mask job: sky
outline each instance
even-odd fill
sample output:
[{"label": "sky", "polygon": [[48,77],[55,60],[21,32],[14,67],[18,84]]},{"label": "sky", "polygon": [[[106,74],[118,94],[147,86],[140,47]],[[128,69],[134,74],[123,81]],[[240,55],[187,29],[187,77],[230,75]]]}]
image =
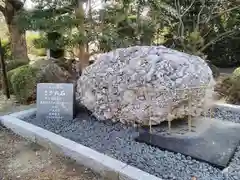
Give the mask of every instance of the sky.
[{"label": "sky", "polygon": [[25,4],[24,5],[25,8],[28,9],[32,9],[34,6],[33,2],[30,0],[26,0]]},{"label": "sky", "polygon": [[[26,0],[25,5],[24,3],[24,7],[27,9],[31,9],[34,8],[34,3],[30,0]],[[101,0],[93,0],[92,3],[94,6],[93,7],[98,9],[101,8]]]}]

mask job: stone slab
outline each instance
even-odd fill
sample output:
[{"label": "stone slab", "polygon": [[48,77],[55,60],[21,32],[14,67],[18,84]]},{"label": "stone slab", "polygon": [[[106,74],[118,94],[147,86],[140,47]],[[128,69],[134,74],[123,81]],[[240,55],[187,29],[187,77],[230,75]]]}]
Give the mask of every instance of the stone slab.
[{"label": "stone slab", "polygon": [[240,124],[230,122],[207,118],[200,118],[193,120],[192,131],[188,133],[187,123],[180,123],[177,125],[173,125],[171,132],[167,132],[165,127],[154,127],[152,133],[148,132],[142,132],[136,139],[137,141],[145,143],[150,145],[155,146],[163,150],[166,150],[185,155],[190,156],[195,159],[204,162],[206,162],[217,168],[222,169],[227,167],[236,149],[240,142]]},{"label": "stone slab", "polygon": [[69,83],[39,83],[37,86],[37,118],[52,120],[64,119],[68,120],[72,120],[74,117],[74,85]]}]

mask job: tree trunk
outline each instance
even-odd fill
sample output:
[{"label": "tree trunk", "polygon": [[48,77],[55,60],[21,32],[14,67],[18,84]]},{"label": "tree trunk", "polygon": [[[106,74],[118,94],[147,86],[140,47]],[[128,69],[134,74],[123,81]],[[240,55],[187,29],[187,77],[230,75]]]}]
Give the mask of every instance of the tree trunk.
[{"label": "tree trunk", "polygon": [[4,58],[4,53],[1,43],[1,38],[0,40],[0,58],[1,62],[0,60],[1,64],[0,62],[1,65],[3,77],[3,79],[4,87],[3,85],[5,92],[5,96],[6,94],[7,99],[10,99],[10,93],[8,83],[8,81],[6,69]]},{"label": "tree trunk", "polygon": [[11,47],[12,53],[14,60],[24,61],[28,62],[29,61],[27,53],[27,48],[26,41],[25,32],[20,32],[16,25],[13,25],[12,24],[8,25],[8,26],[10,37]]},{"label": "tree trunk", "polygon": [[[75,14],[77,19],[78,19],[78,24],[77,29],[78,27],[79,34],[85,35],[84,20],[84,13],[83,4],[81,0],[77,0],[77,6],[75,10]],[[81,66],[78,68],[82,71],[81,72],[89,65],[89,58],[86,54],[85,44],[82,42],[81,42],[77,45],[79,46],[78,55],[79,61],[78,66]]]},{"label": "tree trunk", "polygon": [[5,0],[5,7],[2,7],[1,10],[5,18],[7,26],[8,26],[9,33],[10,35],[11,49],[14,60],[24,61],[28,62],[29,61],[27,53],[27,49],[25,33],[27,33],[25,31],[21,31],[17,26],[15,23],[15,17],[17,13],[23,9],[23,4],[21,1],[17,0]]}]

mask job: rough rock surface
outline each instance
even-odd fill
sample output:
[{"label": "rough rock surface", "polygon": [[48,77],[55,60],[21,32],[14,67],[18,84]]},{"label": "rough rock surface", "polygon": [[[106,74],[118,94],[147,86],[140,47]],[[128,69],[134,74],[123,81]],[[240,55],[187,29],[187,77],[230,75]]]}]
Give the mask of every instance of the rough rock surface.
[{"label": "rough rock surface", "polygon": [[210,104],[213,92],[215,82],[213,78],[212,71],[204,60],[198,57],[167,48],[163,46],[135,46],[133,47],[117,49],[111,52],[103,54],[97,59],[95,63],[85,69],[82,74],[77,83],[77,91],[76,96],[78,102],[86,106],[99,119],[103,120],[110,119],[114,121],[120,121],[123,123],[138,123],[144,125],[152,124],[152,125],[161,123],[162,121],[171,120],[184,117],[188,115],[195,116],[199,116]]},{"label": "rough rock surface", "polygon": [[[37,83],[67,83],[71,83],[74,81],[72,76],[69,72],[62,68],[56,63],[52,59],[46,60],[42,59],[44,60],[38,60],[29,65],[32,65],[30,66],[37,69]],[[36,96],[37,92],[36,93],[37,88],[37,84],[36,85],[33,90],[33,94],[29,96],[31,100],[36,100]]]},{"label": "rough rock surface", "polygon": [[43,82],[48,83],[46,82],[57,83],[63,83],[72,82],[72,75],[67,71],[63,68],[61,68],[55,61],[51,59],[47,60],[42,59],[44,60],[38,60],[31,64],[31,66],[38,69],[39,70],[38,73],[39,82]]}]

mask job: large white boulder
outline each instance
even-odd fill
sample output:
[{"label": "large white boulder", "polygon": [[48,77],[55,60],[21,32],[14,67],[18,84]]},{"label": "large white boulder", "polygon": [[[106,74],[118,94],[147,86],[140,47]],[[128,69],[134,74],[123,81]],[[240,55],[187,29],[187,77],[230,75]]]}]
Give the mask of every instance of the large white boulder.
[{"label": "large white boulder", "polygon": [[215,82],[211,70],[205,61],[199,57],[187,54],[161,46],[135,46],[133,47],[117,49],[111,52],[102,54],[95,63],[85,69],[82,74],[77,83],[77,92],[76,96],[78,102],[86,106],[98,119],[103,120],[111,119],[113,121],[120,121],[123,123],[137,123],[145,125],[150,124],[159,124],[163,121],[181,118],[190,115],[194,117],[198,116],[212,103],[213,90]]}]

